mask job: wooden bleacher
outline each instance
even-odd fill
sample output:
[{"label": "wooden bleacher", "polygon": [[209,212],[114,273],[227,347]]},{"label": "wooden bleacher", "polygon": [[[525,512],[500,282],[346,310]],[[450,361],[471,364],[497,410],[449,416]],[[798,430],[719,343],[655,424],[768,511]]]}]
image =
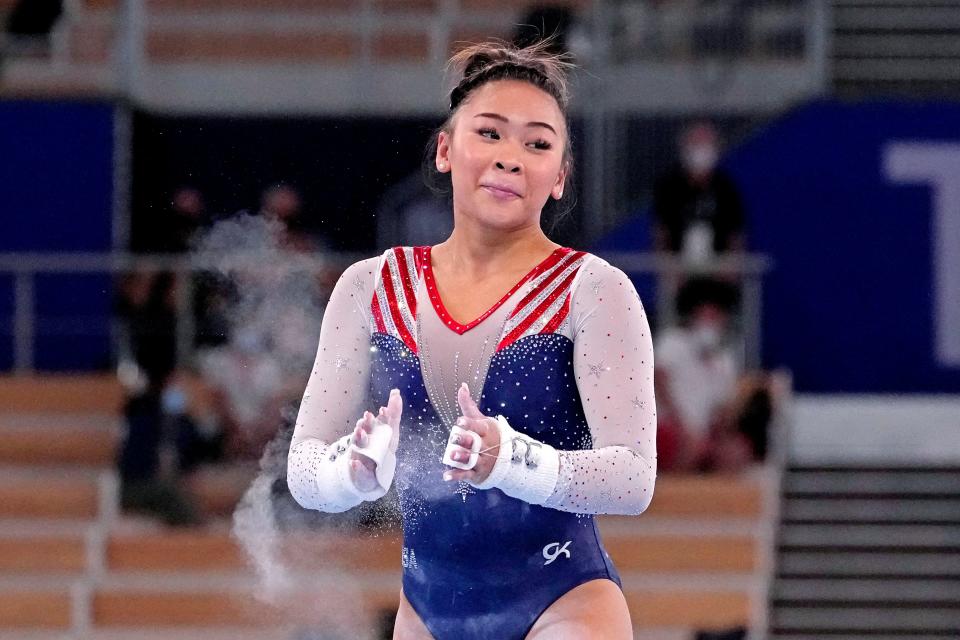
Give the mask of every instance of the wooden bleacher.
[{"label": "wooden bleacher", "polygon": [[[378,551],[362,560],[355,539],[325,535],[290,537],[284,543],[298,552],[293,575],[306,590],[297,592],[301,607],[290,609],[256,599],[257,577],[222,519],[200,529],[170,530],[143,519],[118,517],[112,467],[118,436],[119,387],[109,377],[33,379],[0,378],[0,465],[5,471],[0,477],[0,639],[17,637],[58,638],[66,631],[95,640],[114,638],[288,638],[297,625],[325,624],[341,615],[345,600],[363,600],[370,621],[379,609],[396,607],[400,577],[400,533],[388,531],[368,540]],[[751,623],[762,606],[765,540],[761,532],[769,525],[762,472],[744,477],[694,477],[660,474],[651,508],[640,517],[600,517],[606,547],[620,570],[638,638],[646,640],[689,639],[694,628],[723,628]],[[203,471],[193,482],[207,513],[229,515],[251,477],[249,468]]]},{"label": "wooden bleacher", "polygon": [[[383,25],[370,28],[366,6],[351,0],[142,0],[142,51],[144,64],[164,68],[182,65],[217,73],[254,66],[304,68],[328,67],[336,69],[361,63],[368,56],[383,64],[409,63],[419,65],[430,63],[438,28],[444,30],[445,50],[454,51],[463,41],[508,36],[513,23],[537,0],[466,0],[451,5],[437,0],[373,0],[374,16],[385,16]],[[121,0],[81,0],[65,4],[65,10],[54,30],[48,59],[9,62],[1,92],[10,95],[115,95],[123,83],[113,67],[117,55],[123,55],[124,17]],[[13,0],[0,0],[0,19],[13,7]],[[566,0],[573,5],[590,4],[584,0]],[[272,20],[281,14],[287,20]]]}]

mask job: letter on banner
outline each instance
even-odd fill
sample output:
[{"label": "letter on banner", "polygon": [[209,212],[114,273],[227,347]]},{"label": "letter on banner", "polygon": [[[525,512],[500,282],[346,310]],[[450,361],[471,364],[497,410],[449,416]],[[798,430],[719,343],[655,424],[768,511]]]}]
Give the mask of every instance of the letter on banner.
[{"label": "letter on banner", "polygon": [[960,367],[960,144],[912,141],[889,143],[884,150],[884,172],[894,184],[908,184],[925,183],[931,186],[934,221],[932,231],[933,253],[934,334],[935,358],[938,364],[951,367]]}]

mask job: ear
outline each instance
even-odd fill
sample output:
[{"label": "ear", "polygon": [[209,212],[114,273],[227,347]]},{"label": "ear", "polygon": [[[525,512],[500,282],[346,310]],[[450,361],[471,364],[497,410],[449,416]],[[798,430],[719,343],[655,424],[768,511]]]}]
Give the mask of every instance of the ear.
[{"label": "ear", "polygon": [[568,166],[565,161],[558,174],[556,182],[551,191],[551,196],[557,200],[561,199],[564,191],[565,183],[568,172]]},{"label": "ear", "polygon": [[438,135],[437,147],[435,159],[436,168],[441,173],[446,173],[451,171],[449,156],[449,149],[450,135],[445,131],[440,131]]}]

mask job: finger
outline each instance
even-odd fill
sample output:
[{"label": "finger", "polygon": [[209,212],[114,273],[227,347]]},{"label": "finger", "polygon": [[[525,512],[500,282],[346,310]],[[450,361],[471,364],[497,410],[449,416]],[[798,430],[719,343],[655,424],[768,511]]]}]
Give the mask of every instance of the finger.
[{"label": "finger", "polygon": [[476,476],[475,471],[469,470],[450,469],[443,472],[443,477],[444,481],[470,481]]},{"label": "finger", "polygon": [[395,428],[399,426],[400,420],[402,413],[402,406],[403,404],[399,389],[393,389],[391,390],[386,410],[386,415],[391,426]]},{"label": "finger", "polygon": [[364,418],[360,418],[357,422],[353,431],[352,440],[362,446],[362,437],[365,432],[364,425]]},{"label": "finger", "polygon": [[471,418],[480,418],[484,416],[472,398],[466,383],[464,382],[458,390],[458,394],[457,395],[462,414],[466,417]]},{"label": "finger", "polygon": [[487,436],[489,432],[489,418],[474,418],[462,417],[457,421],[457,425],[466,430],[475,432],[481,439]]},{"label": "finger", "polygon": [[373,429],[375,419],[372,413],[366,410],[362,419],[362,427],[367,433],[371,433]]},{"label": "finger", "polygon": [[368,439],[366,433],[362,427],[358,424],[353,434],[353,441],[358,447],[362,448],[366,446]]},{"label": "finger", "polygon": [[450,456],[452,460],[459,462],[468,462],[472,454],[472,450],[461,448],[463,447],[457,447],[451,452]]},{"label": "finger", "polygon": [[451,442],[461,446],[468,450],[473,446],[473,441],[474,439],[472,435],[466,433],[462,433],[456,435],[451,438]]}]

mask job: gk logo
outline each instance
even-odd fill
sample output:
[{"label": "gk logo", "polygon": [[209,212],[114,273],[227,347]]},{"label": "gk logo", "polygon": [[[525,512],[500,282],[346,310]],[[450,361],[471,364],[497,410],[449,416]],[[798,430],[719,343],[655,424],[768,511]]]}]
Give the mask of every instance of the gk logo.
[{"label": "gk logo", "polygon": [[[551,564],[555,560],[563,553],[567,558],[571,558],[571,553],[568,548],[572,541],[566,541],[561,548],[559,542],[550,543],[543,548],[542,553],[543,556],[546,560],[544,566]],[[550,549],[556,549],[553,551]]]}]

